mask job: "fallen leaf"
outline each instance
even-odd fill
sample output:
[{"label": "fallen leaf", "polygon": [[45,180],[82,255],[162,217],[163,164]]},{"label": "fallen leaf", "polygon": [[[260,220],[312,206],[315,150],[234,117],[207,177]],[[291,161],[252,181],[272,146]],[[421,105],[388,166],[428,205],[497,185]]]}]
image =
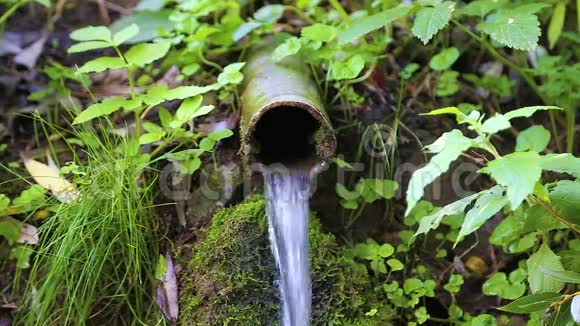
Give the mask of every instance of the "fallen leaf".
[{"label": "fallen leaf", "polygon": [[157,287],[157,303],[167,319],[172,322],[176,322],[179,314],[177,280],[171,255],[168,252],[165,257],[167,269],[165,274],[161,280],[161,284]]},{"label": "fallen leaf", "polygon": [[39,57],[42,52],[45,43],[47,39],[47,33],[39,39],[24,49],[13,58],[13,62],[27,67],[30,69],[34,68]]},{"label": "fallen leaf", "polygon": [[21,155],[22,156],[25,167],[33,178],[39,185],[48,190],[60,201],[64,203],[69,203],[78,198],[79,194],[75,189],[75,186],[66,179],[60,175],[59,169],[52,168],[45,164],[29,158],[27,158]]},{"label": "fallen leaf", "polygon": [[465,266],[472,272],[474,272],[482,275],[486,273],[488,270],[488,266],[486,262],[481,258],[477,256],[470,256],[465,263]]},{"label": "fallen leaf", "polygon": [[26,223],[22,223],[21,232],[20,237],[17,242],[22,244],[26,244],[35,245],[39,242],[39,238],[37,230],[38,229],[34,226]]}]

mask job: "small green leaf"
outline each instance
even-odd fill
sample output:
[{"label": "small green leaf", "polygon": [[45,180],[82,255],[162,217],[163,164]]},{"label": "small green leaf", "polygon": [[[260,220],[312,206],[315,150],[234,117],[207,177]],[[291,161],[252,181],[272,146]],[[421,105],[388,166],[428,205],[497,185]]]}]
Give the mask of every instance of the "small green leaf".
[{"label": "small green leaf", "polygon": [[218,83],[221,85],[230,85],[228,84],[236,85],[241,83],[243,79],[243,75],[240,71],[244,66],[246,62],[239,62],[230,64],[224,68],[223,72],[219,74],[218,79]]},{"label": "small green leaf", "polygon": [[548,309],[552,303],[560,300],[562,296],[561,294],[554,292],[541,292],[522,297],[508,304],[496,309],[503,311],[515,313],[529,313],[537,311],[542,311]]},{"label": "small green leaf", "polygon": [[426,147],[429,152],[436,153],[427,165],[414,172],[409,183],[406,199],[408,205],[404,216],[408,216],[415,205],[423,196],[424,192],[424,188],[449,169],[450,164],[458,158],[461,153],[473,146],[473,140],[464,136],[460,130],[456,129],[445,133],[432,144]]},{"label": "small green leaf", "polygon": [[27,246],[19,245],[11,250],[9,258],[11,259],[15,259],[17,268],[22,269],[26,269],[30,267],[30,256],[32,255],[33,251],[32,249]]},{"label": "small green leaf", "polygon": [[113,39],[113,43],[117,46],[118,46],[124,43],[130,39],[131,39],[139,34],[139,28],[137,24],[133,23],[114,34]]},{"label": "small green leaf", "polygon": [[393,246],[387,243],[385,243],[381,245],[378,250],[378,254],[383,258],[387,258],[393,255],[394,251],[395,251]]},{"label": "small green leaf", "polygon": [[149,144],[158,141],[163,138],[166,134],[166,132],[164,131],[161,131],[157,132],[150,132],[143,134],[139,137],[139,143],[140,145]]},{"label": "small green leaf", "polygon": [[461,286],[464,282],[463,276],[460,274],[452,274],[449,279],[447,283],[447,284],[444,285],[444,289],[449,292],[452,293],[457,293],[461,290]]},{"label": "small green leaf", "polygon": [[[126,44],[133,44],[151,41],[160,36],[160,33],[169,33],[175,28],[176,23],[170,20],[173,10],[169,9],[164,9],[160,10],[146,10],[132,13],[133,14],[116,19],[114,23],[110,26],[111,32],[118,32],[135,23],[139,28],[139,33],[133,37],[123,42]],[[142,4],[143,0],[139,3]]]},{"label": "small green leaf", "polygon": [[110,69],[117,69],[126,67],[126,63],[121,58],[117,57],[99,57],[99,58],[86,62],[83,66],[79,68],[78,72],[82,73],[101,72]]},{"label": "small green leaf", "polygon": [[169,110],[163,107],[158,110],[159,119],[163,128],[167,129],[171,129],[170,124],[172,120],[173,122],[173,117]]},{"label": "small green leaf", "polygon": [[112,42],[111,33],[107,27],[103,26],[88,26],[74,31],[69,35],[72,40],[79,41],[93,41],[97,40],[100,41],[104,41],[110,43]]},{"label": "small green leaf", "polygon": [[155,278],[158,280],[163,280],[167,272],[167,261],[165,256],[163,255],[159,255],[158,263],[157,263],[155,271]]},{"label": "small green leaf", "polygon": [[445,70],[442,75],[438,77],[436,88],[436,95],[441,97],[450,96],[458,92],[459,90],[459,86],[458,81],[459,73],[455,71],[451,70]]},{"label": "small green leaf", "polygon": [[337,33],[337,29],[333,26],[317,23],[311,26],[304,27],[301,32],[301,36],[314,41],[326,42],[330,42],[336,37]]},{"label": "small green leaf", "polygon": [[281,44],[275,48],[272,54],[272,59],[274,62],[278,62],[285,58],[285,57],[293,55],[299,52],[301,48],[302,44],[297,37],[292,37],[287,39]]},{"label": "small green leaf", "polygon": [[555,106],[529,106],[531,107],[526,107],[514,110],[511,111],[506,113],[505,116],[508,120],[510,120],[514,118],[524,117],[528,117],[532,116],[535,112],[542,110],[563,110],[562,108]]},{"label": "small green leaf", "polygon": [[559,1],[556,5],[553,12],[548,29],[548,36],[549,46],[551,50],[557,42],[563,30],[566,13],[566,9],[567,1]]},{"label": "small green leaf", "polygon": [[451,18],[451,14],[455,7],[455,3],[451,1],[446,1],[441,3],[437,3],[432,7],[427,7],[422,9],[417,13],[412,30],[413,35],[419,38],[426,45],[436,33],[447,25]]},{"label": "small green leaf", "polygon": [[559,270],[555,270],[551,269],[548,267],[540,267],[540,271],[547,275],[551,276],[553,278],[559,281],[567,283],[579,284],[580,282],[580,273],[569,271]]},{"label": "small green leaf", "polygon": [[116,97],[112,98],[108,98],[99,103],[92,104],[84,110],[74,119],[73,124],[79,124],[93,119],[97,117],[108,115],[118,110],[124,106],[128,101],[128,100],[122,97]]},{"label": "small green leaf", "polygon": [[222,86],[217,83],[211,85],[205,86],[182,86],[171,89],[165,92],[163,98],[168,101],[173,100],[180,99],[184,99],[188,98],[207,93],[207,92],[217,90]]},{"label": "small green leaf", "polygon": [[387,264],[390,267],[391,271],[399,271],[404,269],[404,265],[400,260],[393,258],[387,260]]},{"label": "small green leaf", "polygon": [[516,143],[516,151],[524,151],[531,150],[539,153],[545,150],[549,143],[550,139],[550,132],[540,125],[535,125],[523,131],[517,136]]},{"label": "small green leaf", "polygon": [[504,188],[499,186],[496,186],[488,190],[483,191],[479,198],[475,202],[474,206],[468,212],[465,217],[464,222],[462,225],[457,238],[456,244],[465,236],[479,229],[488,219],[492,217],[504,207],[508,202],[507,198],[503,196]]},{"label": "small green leaf", "polygon": [[500,272],[495,274],[483,284],[482,288],[482,292],[486,295],[492,296],[495,295],[499,296],[501,298],[513,300],[519,298],[525,293],[526,287],[523,283],[512,283],[508,281],[505,273]]},{"label": "small green leaf", "polygon": [[348,27],[339,37],[339,41],[342,45],[356,40],[363,36],[388,24],[407,15],[410,10],[411,6],[406,4],[402,4],[394,8],[371,16],[365,17],[354,22],[353,25]]},{"label": "small green leaf", "polygon": [[36,184],[21,192],[19,196],[12,200],[12,205],[20,211],[25,212],[31,211],[41,205],[45,200],[46,189],[40,185]]},{"label": "small green leaf", "polygon": [[365,65],[365,61],[361,56],[357,54],[347,59],[344,59],[337,61],[332,62],[331,67],[331,79],[335,80],[352,79],[356,78],[360,73],[363,69]]},{"label": "small green leaf", "polygon": [[0,221],[0,236],[5,237],[8,242],[8,244],[12,246],[17,242],[21,234],[22,224],[17,222],[17,220],[13,219],[9,219]]},{"label": "small green leaf", "polygon": [[208,136],[207,137],[217,142],[221,140],[232,136],[234,132],[228,129],[221,129],[219,130],[213,131],[212,133],[208,134]]},{"label": "small green leaf", "polygon": [[85,52],[91,50],[104,48],[111,47],[111,45],[109,42],[101,41],[84,41],[86,42],[81,42],[73,45],[68,49],[68,53],[74,53]]},{"label": "small green leaf", "polygon": [[216,144],[216,141],[210,138],[203,138],[200,143],[199,148],[204,151],[209,152],[213,151],[214,148]]},{"label": "small green leaf", "polygon": [[128,63],[137,66],[142,67],[155,61],[165,56],[169,50],[171,45],[169,42],[160,42],[156,43],[143,43],[135,45],[128,50],[125,54],[125,57]]},{"label": "small green leaf", "polygon": [[537,16],[527,11],[520,8],[512,9],[501,9],[497,11],[495,15],[490,15],[486,21],[476,25],[479,30],[491,36],[492,39],[506,46],[521,50],[529,51],[536,48],[540,34],[540,23]]},{"label": "small green leaf", "polygon": [[0,194],[0,216],[2,215],[5,210],[9,207],[10,202],[10,198],[3,194]]},{"label": "small green leaf", "polygon": [[409,63],[411,64],[407,64],[401,72],[400,74],[401,78],[406,79],[404,80],[410,79],[413,75],[415,71],[419,69],[419,65],[416,63]]},{"label": "small green leaf", "polygon": [[505,4],[506,1],[492,0],[477,0],[467,3],[464,7],[457,10],[457,14],[472,16],[479,16],[482,18],[486,16],[487,14]]},{"label": "small green leaf", "polygon": [[511,123],[510,122],[505,116],[500,114],[496,114],[496,115],[486,120],[483,124],[481,128],[481,132],[489,134],[493,134],[511,127]]},{"label": "small green leaf", "polygon": [[559,292],[564,286],[564,282],[557,280],[550,276],[543,273],[541,269],[549,269],[557,271],[563,271],[564,269],[561,262],[561,258],[558,256],[544,243],[537,252],[530,256],[527,261],[528,275],[528,282],[532,293],[545,292]]},{"label": "small green leaf", "polygon": [[273,23],[277,21],[277,20],[281,18],[284,10],[284,5],[266,5],[257,10],[253,15],[254,19],[264,23]]},{"label": "small green leaf", "polygon": [[175,120],[170,123],[171,128],[178,128],[183,124],[199,116],[205,115],[210,112],[214,109],[214,105],[201,106],[202,96],[199,95],[194,97],[184,100],[180,106],[177,110],[175,116]]},{"label": "small green leaf", "polygon": [[480,193],[476,193],[447,205],[431,214],[422,218],[420,222],[419,226],[415,234],[415,236],[422,234],[426,234],[429,230],[437,228],[440,224],[444,217],[448,216],[462,213],[469,204],[470,204],[482,194]]},{"label": "small green leaf", "polygon": [[513,210],[517,209],[526,197],[533,193],[536,182],[540,179],[542,170],[540,164],[540,156],[534,152],[515,152],[489,162],[487,166],[481,169],[479,172],[488,174],[499,184],[507,188],[507,196],[509,200],[511,209]]},{"label": "small green leaf", "polygon": [[339,183],[338,182],[335,186],[336,194],[337,192],[338,196],[344,199],[348,200],[352,200],[356,199],[360,196],[358,192],[354,191],[349,191],[343,184]]},{"label": "small green leaf", "polygon": [[446,48],[436,55],[430,60],[429,65],[432,69],[436,71],[440,71],[445,70],[451,67],[456,61],[459,58],[460,54],[459,50],[455,47],[449,47],[451,48]]},{"label": "small green leaf", "polygon": [[50,0],[33,0],[36,2],[48,8],[50,8]]}]

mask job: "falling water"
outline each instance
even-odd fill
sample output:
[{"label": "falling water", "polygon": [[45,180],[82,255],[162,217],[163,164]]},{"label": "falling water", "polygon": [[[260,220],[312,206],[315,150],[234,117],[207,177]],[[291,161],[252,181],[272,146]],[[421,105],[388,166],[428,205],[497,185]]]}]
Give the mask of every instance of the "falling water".
[{"label": "falling water", "polygon": [[310,178],[306,172],[279,172],[269,171],[264,174],[267,202],[267,212],[269,220],[269,230],[271,246],[279,273],[279,286],[282,310],[282,326],[306,326],[310,324],[311,297],[311,287],[308,256],[308,229]]}]

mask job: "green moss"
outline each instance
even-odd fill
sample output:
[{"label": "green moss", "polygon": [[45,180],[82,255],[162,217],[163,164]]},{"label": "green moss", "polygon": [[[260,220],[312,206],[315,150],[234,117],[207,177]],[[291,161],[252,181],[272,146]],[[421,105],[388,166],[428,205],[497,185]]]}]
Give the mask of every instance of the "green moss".
[{"label": "green moss", "polygon": [[[180,317],[180,325],[277,325],[280,311],[277,289],[274,287],[275,267],[268,238],[268,224],[265,212],[265,200],[259,196],[253,196],[238,206],[221,210],[213,216],[212,225],[205,236],[193,249],[193,258],[187,263],[188,269],[181,274]],[[386,325],[391,311],[385,299],[372,289],[371,282],[367,273],[356,268],[355,264],[343,255],[343,250],[337,243],[333,235],[324,233],[318,220],[313,216],[310,225],[310,242],[313,295],[313,308],[312,325]],[[379,311],[373,316],[364,315],[373,308]]]}]

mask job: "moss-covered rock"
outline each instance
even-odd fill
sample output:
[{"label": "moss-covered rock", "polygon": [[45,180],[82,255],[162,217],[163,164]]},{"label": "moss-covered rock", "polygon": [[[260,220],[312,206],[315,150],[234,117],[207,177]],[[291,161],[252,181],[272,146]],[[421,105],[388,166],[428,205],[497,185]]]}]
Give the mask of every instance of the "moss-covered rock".
[{"label": "moss-covered rock", "polygon": [[[214,215],[212,225],[205,236],[193,249],[193,257],[181,275],[180,312],[180,325],[279,325],[279,307],[278,290],[275,287],[275,268],[268,237],[268,224],[265,212],[265,200],[259,196],[253,196],[238,206],[221,210]],[[309,230],[310,243],[313,296],[312,325],[388,325],[388,319],[391,311],[386,301],[378,292],[374,291],[367,273],[356,268],[354,263],[343,255],[343,250],[337,243],[333,235],[322,232],[321,226],[316,218],[312,216]]]}]

